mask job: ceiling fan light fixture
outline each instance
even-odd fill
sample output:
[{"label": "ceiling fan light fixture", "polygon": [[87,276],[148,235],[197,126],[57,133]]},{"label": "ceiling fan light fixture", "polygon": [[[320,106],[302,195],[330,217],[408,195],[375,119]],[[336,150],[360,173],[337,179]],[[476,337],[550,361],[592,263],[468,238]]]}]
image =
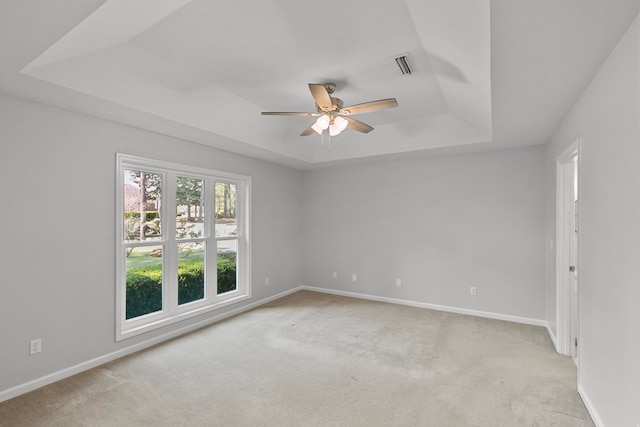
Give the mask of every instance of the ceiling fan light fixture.
[{"label": "ceiling fan light fixture", "polygon": [[321,135],[323,131],[329,127],[330,123],[330,119],[328,115],[324,114],[322,115],[321,115],[311,127],[317,134]]},{"label": "ceiling fan light fixture", "polygon": [[313,123],[315,124],[310,127],[318,134],[321,135],[323,131],[317,124],[318,123]]},{"label": "ceiling fan light fixture", "polygon": [[335,136],[340,134],[346,128],[348,124],[347,120],[339,116],[335,117],[333,122],[329,127],[329,132],[330,136]]}]

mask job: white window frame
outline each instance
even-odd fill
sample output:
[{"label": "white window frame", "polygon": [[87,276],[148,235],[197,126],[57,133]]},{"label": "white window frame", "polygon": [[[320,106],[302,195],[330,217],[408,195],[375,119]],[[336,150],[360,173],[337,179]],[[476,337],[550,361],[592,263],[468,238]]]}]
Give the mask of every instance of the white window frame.
[{"label": "white window frame", "polygon": [[[116,260],[115,264],[116,288],[116,341],[135,336],[251,298],[251,264],[250,211],[251,177],[119,153],[116,153]],[[175,180],[177,176],[204,180],[204,197],[207,202],[204,225],[204,237],[200,240],[206,243],[205,272],[205,298],[178,306],[177,285],[177,244],[191,239],[176,239],[175,220]],[[160,211],[163,226],[161,240],[125,242],[124,235],[124,170],[138,170],[162,174],[163,178],[162,201]],[[127,320],[126,315],[126,248],[133,243],[137,245],[163,246],[163,297],[162,310]],[[215,220],[214,203],[215,181],[236,184],[236,207],[237,239],[236,278],[236,290],[217,295],[217,243],[219,239],[215,235]]]}]

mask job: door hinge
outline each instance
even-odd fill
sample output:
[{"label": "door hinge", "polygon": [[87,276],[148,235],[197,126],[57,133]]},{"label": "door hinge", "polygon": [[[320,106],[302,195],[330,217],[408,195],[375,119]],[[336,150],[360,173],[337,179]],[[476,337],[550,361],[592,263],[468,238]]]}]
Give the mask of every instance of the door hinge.
[{"label": "door hinge", "polygon": [[569,270],[570,272],[574,272],[576,271],[576,267],[574,266],[569,266]]},{"label": "door hinge", "polygon": [[579,346],[578,345],[578,340],[576,337],[574,343],[575,343],[575,347]]}]

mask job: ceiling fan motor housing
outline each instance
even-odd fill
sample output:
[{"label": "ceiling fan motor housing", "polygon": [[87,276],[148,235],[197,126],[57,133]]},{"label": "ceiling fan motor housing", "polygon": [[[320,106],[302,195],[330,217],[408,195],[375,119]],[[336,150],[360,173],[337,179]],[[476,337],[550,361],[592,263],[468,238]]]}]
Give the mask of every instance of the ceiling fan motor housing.
[{"label": "ceiling fan motor housing", "polygon": [[342,108],[344,104],[342,100],[336,97],[330,97],[332,105],[332,106],[331,110],[323,110],[316,104],[317,111],[321,113],[326,112],[335,112],[341,109],[343,109]]},{"label": "ceiling fan motor housing", "polygon": [[331,82],[327,82],[327,83],[322,84],[328,93],[328,94],[332,94],[335,90],[336,88],[336,84]]}]

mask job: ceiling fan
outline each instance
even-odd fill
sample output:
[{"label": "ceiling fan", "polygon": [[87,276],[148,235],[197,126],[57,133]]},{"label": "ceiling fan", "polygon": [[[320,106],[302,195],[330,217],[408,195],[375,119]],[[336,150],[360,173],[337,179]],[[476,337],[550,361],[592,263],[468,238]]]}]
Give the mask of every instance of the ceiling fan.
[{"label": "ceiling fan", "polygon": [[331,96],[335,90],[336,86],[334,83],[314,84],[310,83],[308,85],[311,93],[315,101],[317,112],[262,112],[262,115],[296,116],[305,117],[317,117],[316,122],[304,130],[300,136],[306,136],[315,132],[320,135],[328,128],[330,136],[335,136],[341,133],[344,129],[348,128],[363,133],[368,133],[374,129],[372,126],[350,117],[351,115],[365,113],[398,106],[397,100],[393,98],[382,99],[344,107],[341,99]]}]

